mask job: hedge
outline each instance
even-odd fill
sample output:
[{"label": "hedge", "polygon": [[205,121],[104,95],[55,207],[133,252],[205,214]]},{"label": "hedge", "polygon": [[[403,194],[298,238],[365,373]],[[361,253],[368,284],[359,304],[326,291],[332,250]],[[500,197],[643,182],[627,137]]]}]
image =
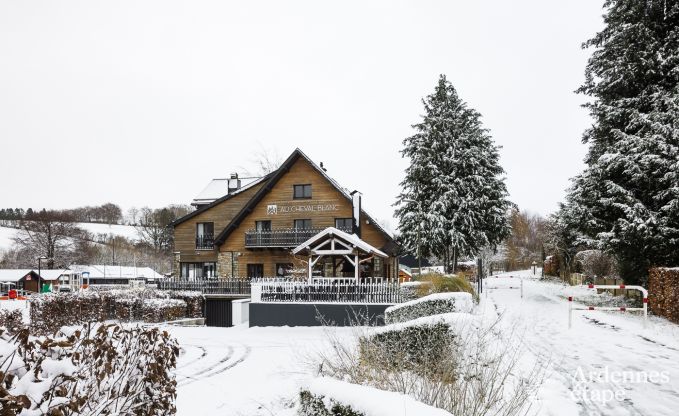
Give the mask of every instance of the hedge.
[{"label": "hedge", "polygon": [[438,293],[430,295],[414,300],[389,307],[385,311],[385,322],[389,324],[407,321],[427,316],[435,315],[453,312],[471,312],[473,308],[473,299],[472,295],[466,292],[449,292],[447,293]]},{"label": "hedge", "polygon": [[142,321],[151,323],[176,320],[186,317],[202,317],[202,296],[196,292],[167,292],[150,289],[129,289],[125,290],[116,289],[61,293],[49,293],[34,297],[29,300],[30,308],[31,333],[42,335],[52,334],[63,326],[80,325],[92,322],[104,322],[108,320],[116,320],[124,322]]},{"label": "hedge", "polygon": [[648,286],[649,296],[649,306],[651,311],[657,315],[662,316],[675,323],[679,323],[679,268],[668,268],[658,267],[649,270]]},{"label": "hedge", "polygon": [[372,367],[393,371],[430,372],[437,367],[437,363],[443,355],[451,353],[454,336],[446,322],[427,322],[384,330],[359,338],[359,352],[362,362],[366,363]]}]

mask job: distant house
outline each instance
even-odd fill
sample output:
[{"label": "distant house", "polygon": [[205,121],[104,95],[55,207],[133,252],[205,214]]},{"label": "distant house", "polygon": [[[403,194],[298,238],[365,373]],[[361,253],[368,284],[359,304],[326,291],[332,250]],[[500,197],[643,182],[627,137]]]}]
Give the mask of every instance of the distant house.
[{"label": "distant house", "polygon": [[75,272],[83,285],[105,285],[128,285],[131,281],[148,283],[157,281],[165,277],[148,267],[120,266],[116,265],[71,265],[70,269]]},{"label": "distant house", "polygon": [[41,270],[39,275],[36,270],[30,269],[0,269],[0,291],[5,292],[10,289],[15,289],[24,290],[32,292],[38,292],[42,291],[42,287],[47,284],[56,286],[65,281],[69,282],[73,273],[70,269],[47,270]]}]

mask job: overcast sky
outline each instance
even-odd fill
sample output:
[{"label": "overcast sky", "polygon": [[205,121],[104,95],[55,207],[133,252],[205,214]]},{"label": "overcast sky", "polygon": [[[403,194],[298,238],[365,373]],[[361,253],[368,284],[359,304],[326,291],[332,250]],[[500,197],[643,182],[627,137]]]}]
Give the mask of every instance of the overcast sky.
[{"label": "overcast sky", "polygon": [[422,114],[421,98],[433,91],[439,74],[446,74],[464,100],[483,115],[483,121],[499,145],[511,197],[521,208],[548,215],[562,198],[569,179],[580,171],[586,149],[579,139],[590,121],[581,104],[586,99],[573,93],[583,80],[584,67],[590,52],[581,50],[579,45],[602,27],[602,0],[426,1],[180,1],[46,1],[0,0],[0,207],[62,208],[113,202],[125,207],[188,203],[210,180],[250,166],[259,148],[271,149],[284,158],[297,147],[324,166],[343,186],[363,191],[365,207],[378,218],[393,222],[393,204],[407,162],[400,157],[401,143]]}]

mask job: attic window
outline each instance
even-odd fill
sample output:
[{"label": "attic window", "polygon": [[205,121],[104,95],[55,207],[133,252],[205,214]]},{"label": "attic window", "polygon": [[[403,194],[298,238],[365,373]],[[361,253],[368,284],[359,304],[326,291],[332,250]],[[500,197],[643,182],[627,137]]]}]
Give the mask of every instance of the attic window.
[{"label": "attic window", "polygon": [[304,184],[302,185],[293,185],[293,198],[296,199],[311,199],[312,195],[311,184]]}]

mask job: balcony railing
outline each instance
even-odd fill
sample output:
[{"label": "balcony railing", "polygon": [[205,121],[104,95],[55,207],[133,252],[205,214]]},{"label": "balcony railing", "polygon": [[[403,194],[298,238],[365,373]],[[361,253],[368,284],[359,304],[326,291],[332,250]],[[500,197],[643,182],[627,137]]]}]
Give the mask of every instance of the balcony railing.
[{"label": "balcony railing", "polygon": [[[309,228],[305,229],[285,228],[278,228],[270,230],[256,230],[252,229],[245,232],[245,247],[284,247],[286,248],[295,247],[322,231],[325,228]],[[343,231],[351,233],[351,230],[341,229]]]},{"label": "balcony railing", "polygon": [[198,235],[196,238],[196,249],[199,250],[210,250],[214,249],[214,236],[211,234],[205,234],[203,235]]}]

